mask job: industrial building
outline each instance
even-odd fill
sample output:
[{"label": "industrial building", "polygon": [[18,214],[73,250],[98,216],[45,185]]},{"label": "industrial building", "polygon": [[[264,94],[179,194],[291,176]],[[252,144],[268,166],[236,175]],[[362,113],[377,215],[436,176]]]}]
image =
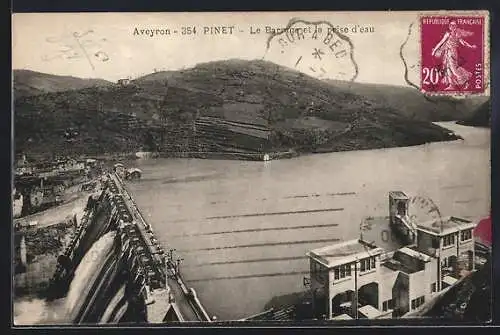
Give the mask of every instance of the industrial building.
[{"label": "industrial building", "polygon": [[307,255],[310,260],[310,286],[315,316],[329,319],[386,318],[400,317],[406,314],[417,310],[439,292],[452,285],[463,275],[474,269],[474,243],[473,230],[475,225],[472,221],[456,217],[440,217],[428,222],[417,222],[408,215],[408,198],[403,192],[391,192],[389,196],[389,212],[391,225],[405,225],[401,227],[394,227],[396,231],[407,230],[413,242],[394,250],[387,250],[379,246],[366,242],[362,238],[338,243],[310,251]]}]

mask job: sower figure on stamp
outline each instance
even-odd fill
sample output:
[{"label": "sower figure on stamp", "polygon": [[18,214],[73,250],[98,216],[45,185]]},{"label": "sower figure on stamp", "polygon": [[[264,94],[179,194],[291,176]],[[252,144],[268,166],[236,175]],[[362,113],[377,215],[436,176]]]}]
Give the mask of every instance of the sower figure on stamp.
[{"label": "sower figure on stamp", "polygon": [[468,88],[468,81],[472,74],[460,65],[458,60],[459,52],[458,53],[459,44],[471,48],[476,48],[476,45],[471,45],[462,38],[473,35],[473,33],[457,27],[456,21],[451,21],[448,30],[440,41],[432,50],[432,55],[443,59],[444,73],[443,83],[448,85],[445,90],[450,90],[454,89],[458,86],[464,86],[464,90]]}]

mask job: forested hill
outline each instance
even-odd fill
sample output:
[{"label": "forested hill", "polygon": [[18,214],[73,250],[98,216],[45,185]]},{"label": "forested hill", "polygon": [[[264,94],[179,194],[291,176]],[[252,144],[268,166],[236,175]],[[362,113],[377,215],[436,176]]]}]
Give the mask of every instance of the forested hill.
[{"label": "forested hill", "polygon": [[[223,151],[256,152],[293,149],[302,152],[341,151],[415,145],[429,142],[456,139],[450,132],[429,122],[441,119],[435,109],[430,112],[428,103],[421,103],[422,115],[433,115],[427,118],[408,114],[405,108],[374,98],[360,89],[347,89],[265,61],[230,60],[206,63],[181,71],[158,72],[136,79],[126,86],[97,81],[89,87],[76,89],[68,84],[68,91],[56,84],[57,91],[27,96],[18,92],[26,87],[15,87],[15,134],[16,152],[35,153],[47,152],[59,154],[129,152],[141,150],[182,151]],[[361,87],[366,84],[355,84]]]},{"label": "forested hill", "polygon": [[491,127],[491,102],[492,101],[488,100],[477,108],[472,115],[464,118],[457,123],[468,126],[485,127]]}]

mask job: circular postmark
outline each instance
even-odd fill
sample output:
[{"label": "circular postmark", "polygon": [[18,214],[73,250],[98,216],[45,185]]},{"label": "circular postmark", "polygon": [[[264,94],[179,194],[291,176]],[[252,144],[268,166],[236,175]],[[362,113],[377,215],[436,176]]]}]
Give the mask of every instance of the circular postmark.
[{"label": "circular postmark", "polygon": [[421,76],[421,54],[420,47],[421,43],[420,41],[419,26],[418,22],[413,22],[409,24],[407,34],[400,47],[399,53],[403,66],[404,71],[403,74],[405,82],[411,87],[419,91],[427,101],[435,103],[439,102],[439,97],[427,94],[426,92],[422,91],[420,86]]},{"label": "circular postmark", "polygon": [[300,19],[291,19],[285,29],[275,30],[271,31],[270,35],[267,41],[266,53],[262,59],[291,68],[314,77],[350,81],[354,81],[358,74],[358,67],[354,58],[354,46],[347,34],[349,29],[345,27],[334,26],[330,22],[324,21],[316,21],[312,22]]},{"label": "circular postmark", "polygon": [[359,239],[364,242],[362,244],[367,252],[375,247],[383,247],[385,244],[399,242],[399,238],[393,233],[393,231],[384,225],[380,227],[381,222],[388,219],[384,217],[377,217],[367,216],[362,219],[360,224],[359,231]]},{"label": "circular postmark", "polygon": [[408,205],[408,215],[411,221],[414,225],[423,224],[429,224],[435,227],[440,226],[443,222],[442,216],[438,206],[436,204],[430,197],[422,195],[417,195],[409,198]]},{"label": "circular postmark", "polygon": [[[425,195],[417,195],[406,198],[397,203],[396,212],[392,213],[398,218],[399,222],[410,228],[410,230],[415,231],[419,225],[432,230],[440,229],[443,223],[443,219],[439,208],[435,202],[429,197]],[[370,250],[373,246],[381,246],[395,243],[400,244],[402,241],[398,234],[397,229],[392,228],[385,225],[380,226],[381,222],[389,219],[380,217],[366,217],[361,220],[359,228],[360,232],[360,239],[364,241]]]},{"label": "circular postmark", "polygon": [[409,24],[407,34],[405,38],[400,47],[400,57],[403,64],[404,70],[403,76],[406,83],[410,86],[418,90],[420,90],[419,84],[420,80],[420,49],[419,51],[420,40],[419,42],[420,37],[418,31],[418,22],[413,22]]}]

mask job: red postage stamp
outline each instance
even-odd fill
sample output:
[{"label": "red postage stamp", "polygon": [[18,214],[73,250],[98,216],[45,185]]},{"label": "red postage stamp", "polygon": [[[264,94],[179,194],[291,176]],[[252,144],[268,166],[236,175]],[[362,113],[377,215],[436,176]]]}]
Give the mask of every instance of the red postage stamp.
[{"label": "red postage stamp", "polygon": [[485,92],[485,63],[484,32],[485,18],[478,16],[424,16],[420,18],[421,34],[421,73],[420,88],[424,93],[447,94],[479,94]]}]

